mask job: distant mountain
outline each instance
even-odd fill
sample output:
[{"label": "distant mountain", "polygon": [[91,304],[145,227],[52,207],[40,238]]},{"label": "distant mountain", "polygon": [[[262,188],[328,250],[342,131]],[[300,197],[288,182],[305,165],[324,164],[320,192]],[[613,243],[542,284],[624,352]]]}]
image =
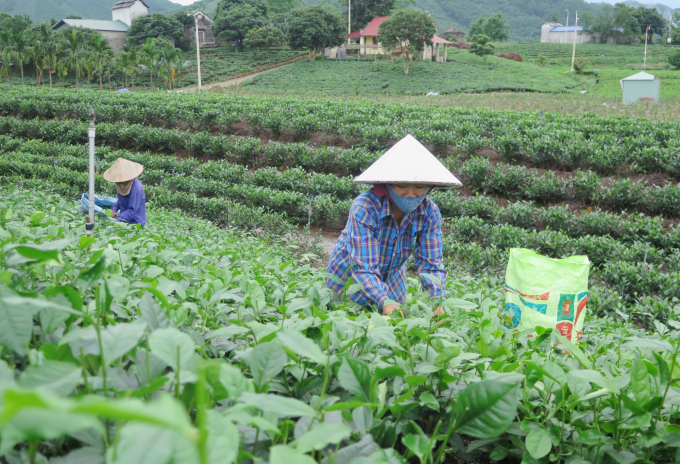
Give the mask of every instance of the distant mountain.
[{"label": "distant mountain", "polygon": [[[11,14],[28,15],[34,22],[38,23],[53,18],[59,20],[69,15],[78,15],[85,19],[97,19],[108,20],[112,19],[111,8],[114,4],[115,0],[108,1],[104,0],[0,0],[0,11]],[[169,0],[144,0],[149,7],[149,13],[171,13],[181,9],[181,5],[174,3]]]}]

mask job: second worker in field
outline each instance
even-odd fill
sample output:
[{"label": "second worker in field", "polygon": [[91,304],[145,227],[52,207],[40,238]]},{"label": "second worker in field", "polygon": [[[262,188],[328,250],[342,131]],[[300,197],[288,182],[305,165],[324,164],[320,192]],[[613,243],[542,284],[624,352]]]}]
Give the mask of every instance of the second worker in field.
[{"label": "second worker in field", "polygon": [[[362,285],[362,289],[347,297],[359,305],[375,305],[386,315],[400,308],[400,304],[389,303],[388,299],[403,304],[406,292],[406,260],[413,254],[423,288],[433,297],[445,297],[446,273],[443,263],[441,216],[439,209],[427,195],[435,188],[461,187],[461,183],[439,160],[411,135],[407,135],[391,148],[356,179],[355,183],[372,184],[373,188],[357,197],[350,210],[347,223],[331,255],[327,271],[332,276],[326,279],[326,285],[342,297],[344,285],[351,277],[354,282]],[[437,308],[435,315],[443,314],[443,308]]]}]

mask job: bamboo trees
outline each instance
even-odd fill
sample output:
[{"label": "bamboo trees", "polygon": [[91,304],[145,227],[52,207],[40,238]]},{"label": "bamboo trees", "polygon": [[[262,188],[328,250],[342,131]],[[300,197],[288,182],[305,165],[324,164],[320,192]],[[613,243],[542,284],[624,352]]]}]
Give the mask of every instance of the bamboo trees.
[{"label": "bamboo trees", "polygon": [[159,54],[161,59],[159,73],[162,72],[169,88],[171,91],[173,88],[173,84],[176,76],[175,71],[177,68],[177,62],[181,57],[181,52],[170,43],[166,43],[163,48],[160,49]]},{"label": "bamboo trees", "polygon": [[[129,71],[131,78],[131,87],[134,91],[134,75],[136,66],[139,64],[140,57],[138,52],[138,48],[133,44],[128,42],[122,47],[123,53],[119,59],[122,69],[126,76]],[[127,87],[127,81],[126,84]]]}]

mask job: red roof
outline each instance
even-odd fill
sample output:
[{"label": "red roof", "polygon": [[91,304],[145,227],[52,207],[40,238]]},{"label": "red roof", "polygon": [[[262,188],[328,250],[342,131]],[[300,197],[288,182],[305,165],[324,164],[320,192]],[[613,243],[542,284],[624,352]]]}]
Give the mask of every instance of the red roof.
[{"label": "red roof", "polygon": [[438,44],[453,45],[453,43],[442,38],[436,35],[434,35],[432,39],[432,40],[434,44]]},{"label": "red roof", "polygon": [[384,16],[382,17],[374,17],[371,21],[361,32],[360,36],[379,36],[378,32],[380,24],[385,20],[388,19],[388,16]]},{"label": "red roof", "polygon": [[347,39],[356,39],[360,38],[361,32],[362,31],[358,30],[345,35],[346,40]]}]

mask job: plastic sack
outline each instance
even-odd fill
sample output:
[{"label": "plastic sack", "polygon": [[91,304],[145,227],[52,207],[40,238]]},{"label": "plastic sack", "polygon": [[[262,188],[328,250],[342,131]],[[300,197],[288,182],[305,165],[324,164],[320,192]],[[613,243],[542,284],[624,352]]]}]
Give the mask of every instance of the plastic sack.
[{"label": "plastic sack", "polygon": [[506,271],[505,308],[501,315],[501,321],[504,326],[515,331],[535,330],[537,326],[556,329],[569,340],[580,341],[585,317],[588,291],[588,279],[590,264],[587,256],[573,256],[562,259],[553,259],[545,257],[531,250],[519,248],[510,249],[508,266]]},{"label": "plastic sack", "polygon": [[[110,209],[117,200],[117,198],[102,196],[95,195],[95,204],[94,208],[95,214],[106,215],[102,208]],[[81,198],[80,204],[81,212],[87,213],[89,209],[89,193],[84,193]]]}]

